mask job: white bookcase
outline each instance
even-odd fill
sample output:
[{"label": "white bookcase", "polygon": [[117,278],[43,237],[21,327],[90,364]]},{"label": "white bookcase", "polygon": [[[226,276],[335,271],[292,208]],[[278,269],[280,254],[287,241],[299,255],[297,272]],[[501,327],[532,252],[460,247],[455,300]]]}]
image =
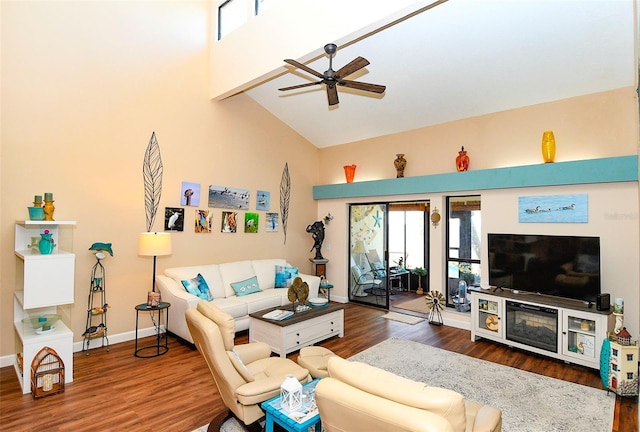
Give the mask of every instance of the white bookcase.
[{"label": "white bookcase", "polygon": [[[608,311],[598,311],[593,308],[589,308],[578,301],[531,294],[515,294],[508,290],[493,293],[484,290],[471,292],[471,338],[474,342],[480,338],[492,340],[500,343],[562,360],[571,363],[578,364],[596,369],[600,369],[600,350],[608,332],[613,327],[613,315]],[[555,331],[555,350],[543,349],[509,338],[507,328],[509,324],[507,301],[512,301],[536,307],[541,307],[547,311],[554,311],[557,318]]]},{"label": "white bookcase", "polygon": [[[17,221],[15,226],[16,285],[14,295],[14,327],[16,335],[16,356],[15,369],[24,394],[31,392],[31,362],[40,349],[46,346],[54,349],[65,363],[65,383],[73,382],[73,332],[69,329],[70,321],[70,305],[74,303],[74,287],[75,255],[71,252],[73,244],[73,229],[76,221]],[[31,324],[22,321],[26,318],[35,318],[44,314],[59,314],[62,318],[55,323],[55,331],[38,334]],[[38,241],[43,230],[49,230],[55,242],[53,253],[45,255],[39,253]]]}]

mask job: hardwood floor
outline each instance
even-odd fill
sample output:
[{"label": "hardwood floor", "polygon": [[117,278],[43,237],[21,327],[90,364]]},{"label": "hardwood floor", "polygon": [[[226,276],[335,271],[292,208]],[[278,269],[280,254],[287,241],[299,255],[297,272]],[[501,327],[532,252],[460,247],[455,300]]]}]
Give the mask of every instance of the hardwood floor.
[{"label": "hardwood floor", "polygon": [[[0,368],[0,431],[94,432],[99,431],[155,431],[188,432],[209,422],[223,407],[212,378],[200,354],[171,336],[169,353],[157,358],[144,359],[133,357],[133,341],[114,345],[108,353],[104,348],[92,350],[89,356],[79,352],[74,355],[74,382],[67,385],[64,393],[36,400],[30,394],[22,395],[13,367]],[[598,371],[530,354],[486,341],[471,342],[469,331],[443,326],[432,326],[425,321],[414,326],[380,318],[384,311],[348,303],[345,310],[345,338],[333,338],[321,344],[341,356],[348,357],[390,337],[399,337],[513,367],[597,388],[602,388]],[[617,398],[613,432],[638,432],[638,398]],[[237,334],[236,344],[248,342],[247,332]],[[297,352],[288,357],[297,360]]]}]

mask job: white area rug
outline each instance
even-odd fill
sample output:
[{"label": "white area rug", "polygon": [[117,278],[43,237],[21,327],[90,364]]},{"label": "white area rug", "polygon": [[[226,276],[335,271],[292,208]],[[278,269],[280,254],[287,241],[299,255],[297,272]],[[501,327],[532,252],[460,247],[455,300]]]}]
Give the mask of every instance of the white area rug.
[{"label": "white area rug", "polygon": [[608,432],[612,430],[615,395],[606,391],[560,380],[481,360],[410,341],[391,338],[350,358],[379,367],[402,376],[431,385],[450,389],[460,393],[469,399],[500,408],[503,416],[502,432],[571,432],[575,431]]},{"label": "white area rug", "polygon": [[405,314],[398,313],[394,312],[389,312],[381,316],[384,317],[383,318],[401,322],[408,324],[414,325],[423,321],[424,321],[424,318],[417,317]]},{"label": "white area rug", "polygon": [[[407,378],[459,392],[469,399],[500,408],[503,416],[502,432],[611,432],[616,395],[602,390],[539,375],[514,368],[500,365],[406,340],[391,338],[349,358],[379,367]],[[222,432],[242,432],[240,427],[234,419],[223,424]],[[206,432],[206,426],[196,431]]]}]

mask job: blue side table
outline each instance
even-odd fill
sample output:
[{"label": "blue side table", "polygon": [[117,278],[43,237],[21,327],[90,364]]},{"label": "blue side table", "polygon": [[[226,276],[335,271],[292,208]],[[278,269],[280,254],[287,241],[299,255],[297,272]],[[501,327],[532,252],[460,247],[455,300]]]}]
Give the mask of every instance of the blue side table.
[{"label": "blue side table", "polygon": [[[262,408],[266,413],[265,428],[265,432],[274,432],[274,422],[278,424],[287,431],[294,432],[307,432],[310,427],[315,425],[315,432],[322,432],[321,421],[319,413],[302,423],[300,423],[288,416],[286,411],[281,409],[280,396],[275,397],[260,404]],[[315,387],[321,379],[316,379],[303,386],[303,392],[315,391]]]}]

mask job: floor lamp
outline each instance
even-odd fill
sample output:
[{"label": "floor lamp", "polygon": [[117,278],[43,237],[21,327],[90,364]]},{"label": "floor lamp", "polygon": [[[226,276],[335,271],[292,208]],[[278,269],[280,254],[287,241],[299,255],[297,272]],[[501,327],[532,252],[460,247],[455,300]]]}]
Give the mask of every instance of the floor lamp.
[{"label": "floor lamp", "polygon": [[139,234],[138,255],[143,256],[153,256],[152,292],[155,292],[156,268],[156,262],[157,256],[163,256],[170,255],[172,252],[171,237],[169,233],[149,232]]}]

